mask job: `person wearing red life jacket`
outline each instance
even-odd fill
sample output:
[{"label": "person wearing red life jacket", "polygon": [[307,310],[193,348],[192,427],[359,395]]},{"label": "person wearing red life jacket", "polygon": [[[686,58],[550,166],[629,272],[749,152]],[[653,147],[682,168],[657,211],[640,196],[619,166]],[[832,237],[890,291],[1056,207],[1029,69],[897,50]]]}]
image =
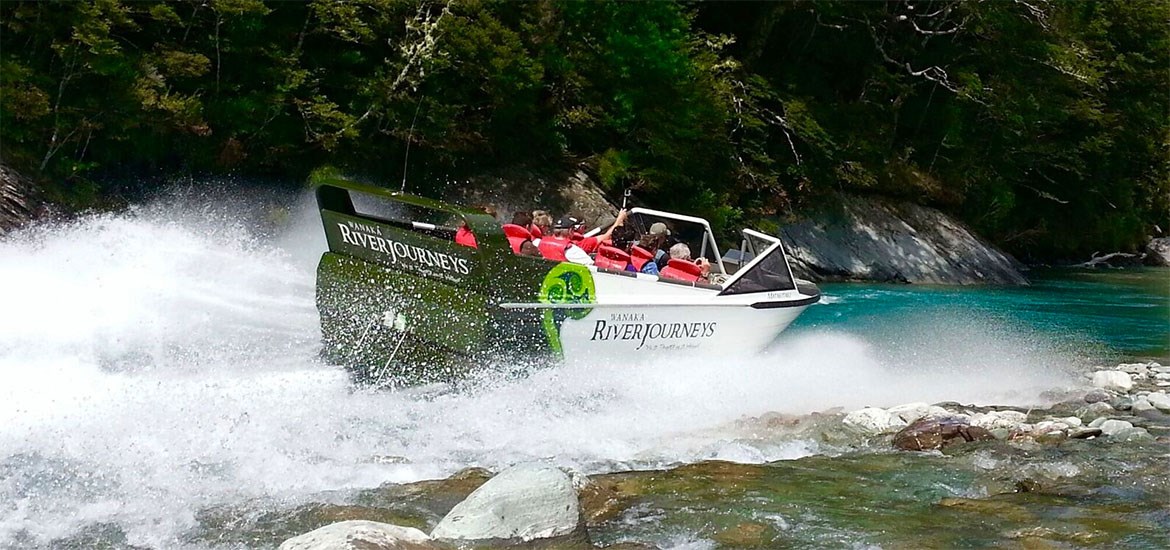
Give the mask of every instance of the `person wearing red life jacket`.
[{"label": "person wearing red life jacket", "polygon": [[457,244],[474,248],[477,248],[477,243],[474,235],[466,223],[463,223],[456,231],[454,239]]},{"label": "person wearing red life jacket", "polygon": [[502,228],[514,253],[519,255],[532,256],[538,257],[542,255],[538,248],[534,242],[534,237],[529,228],[532,227],[532,214],[526,211],[519,211],[514,213],[511,224],[504,224]]},{"label": "person wearing red life jacket", "polygon": [[576,225],[576,219],[569,217],[561,217],[551,227],[552,235],[546,234],[540,239],[538,247],[542,255],[547,259],[558,261],[568,261],[585,265],[593,265],[593,260],[585,251],[571,241],[572,228]]},{"label": "person wearing red life jacket", "polygon": [[626,219],[630,214],[622,209],[618,213],[618,217],[605,232],[598,235],[590,236],[586,236],[578,232],[585,227],[580,221],[572,216],[567,216],[573,225],[570,234],[570,240],[582,249],[588,254],[596,254],[598,249],[602,246],[607,245],[613,246],[613,233],[615,229],[626,225]]},{"label": "person wearing red life jacket", "polygon": [[[687,280],[692,280],[705,283],[709,282],[710,264],[706,258],[699,258],[692,261],[690,247],[684,243],[677,243],[669,249],[670,260],[665,268],[661,272],[662,276]],[[691,265],[678,265],[682,263]]]}]

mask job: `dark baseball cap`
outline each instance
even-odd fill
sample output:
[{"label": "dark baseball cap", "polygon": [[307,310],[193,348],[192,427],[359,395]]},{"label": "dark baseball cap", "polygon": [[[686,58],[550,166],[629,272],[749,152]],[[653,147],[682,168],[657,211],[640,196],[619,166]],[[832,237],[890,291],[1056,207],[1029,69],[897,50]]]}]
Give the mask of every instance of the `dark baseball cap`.
[{"label": "dark baseball cap", "polygon": [[553,229],[571,229],[581,224],[581,221],[576,218],[570,216],[566,216],[558,219],[553,225]]}]

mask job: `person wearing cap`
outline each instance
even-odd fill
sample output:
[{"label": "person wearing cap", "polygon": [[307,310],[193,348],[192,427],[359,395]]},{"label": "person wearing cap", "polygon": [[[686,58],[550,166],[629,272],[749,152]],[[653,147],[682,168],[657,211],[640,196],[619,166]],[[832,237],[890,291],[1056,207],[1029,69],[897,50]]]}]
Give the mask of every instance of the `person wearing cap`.
[{"label": "person wearing cap", "polygon": [[[552,235],[545,235],[539,242],[537,246],[544,258],[559,261],[568,261],[585,265],[593,265],[593,260],[586,250],[572,241],[572,231],[580,224],[579,220],[570,216],[566,216],[557,220],[551,227]],[[623,209],[609,230],[595,241],[594,247],[600,242],[608,242],[612,237],[612,230],[624,224],[627,214]]]},{"label": "person wearing cap", "polygon": [[575,219],[567,216],[559,219],[551,225],[551,234],[545,234],[539,241],[537,245],[540,252],[544,258],[556,261],[568,261],[585,265],[593,265],[593,260],[584,250],[571,241],[572,228],[578,223]]},{"label": "person wearing cap", "polygon": [[[616,229],[623,227],[628,216],[628,212],[624,209],[619,211],[615,220],[605,232],[595,236],[589,237],[580,237],[579,234],[571,236],[575,243],[589,254],[595,254],[601,245],[612,244],[613,240],[613,234]],[[572,231],[578,231],[582,229],[583,224],[576,218],[571,218],[575,223]]]},{"label": "person wearing cap", "polygon": [[[650,250],[654,253],[654,262],[659,270],[665,267],[669,260],[670,256],[666,249],[666,239],[672,234],[664,222],[656,222],[651,225],[648,232],[644,237],[642,246]],[[646,240],[646,236],[652,237]]]}]

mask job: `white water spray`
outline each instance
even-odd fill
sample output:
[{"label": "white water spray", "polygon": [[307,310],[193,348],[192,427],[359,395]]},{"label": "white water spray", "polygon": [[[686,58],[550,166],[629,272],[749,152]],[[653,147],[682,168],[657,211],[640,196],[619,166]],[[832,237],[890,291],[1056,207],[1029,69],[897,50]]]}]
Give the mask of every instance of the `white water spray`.
[{"label": "white water spray", "polygon": [[808,333],[787,337],[769,356],[713,363],[673,360],[566,366],[534,372],[525,377],[476,380],[460,386],[374,392],[353,389],[343,371],[318,361],[319,333],[313,299],[315,261],[325,246],[314,208],[303,200],[278,232],[262,231],[258,219],[284,217],[279,209],[211,208],[212,199],[162,200],[121,214],[90,216],[71,223],[25,230],[0,242],[0,503],[0,546],[28,542],[44,545],[98,523],[116,523],[131,544],[169,548],[187,545],[199,511],[221,505],[268,502],[273,508],[310,498],[322,491],[446,476],[466,466],[498,468],[520,461],[545,458],[589,472],[663,466],[711,458],[761,462],[821,452],[816,443],[771,435],[745,420],[770,412],[801,413],[830,408],[945,400],[987,401],[1063,382],[1046,366],[1061,359],[985,328],[962,327],[963,341],[935,342],[890,356],[903,342],[869,342],[849,334]]}]

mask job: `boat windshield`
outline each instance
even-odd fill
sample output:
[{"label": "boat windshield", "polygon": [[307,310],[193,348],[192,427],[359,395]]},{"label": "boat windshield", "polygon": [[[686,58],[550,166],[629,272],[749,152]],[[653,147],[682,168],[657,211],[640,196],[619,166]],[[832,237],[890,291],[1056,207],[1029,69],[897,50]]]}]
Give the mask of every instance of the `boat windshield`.
[{"label": "boat windshield", "polygon": [[754,259],[736,274],[721,294],[726,295],[773,291],[794,290],[796,286],[785,256],[782,243],[775,238],[746,228],[743,232],[745,255],[753,255]]}]

